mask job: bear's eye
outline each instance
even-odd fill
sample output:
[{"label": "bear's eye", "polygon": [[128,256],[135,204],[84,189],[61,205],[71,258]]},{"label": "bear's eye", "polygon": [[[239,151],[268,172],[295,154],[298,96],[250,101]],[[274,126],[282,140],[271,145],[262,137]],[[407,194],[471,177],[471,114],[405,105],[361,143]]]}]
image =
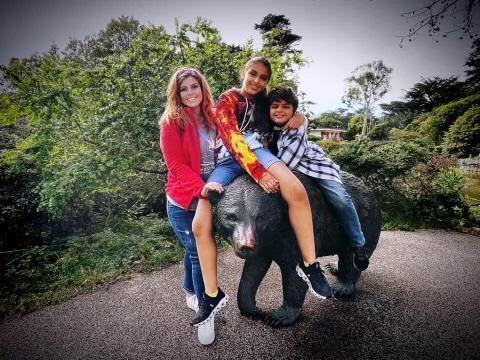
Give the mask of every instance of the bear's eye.
[{"label": "bear's eye", "polygon": [[232,222],[238,221],[237,220],[237,216],[235,214],[231,213],[230,213],[226,215],[226,220]]}]

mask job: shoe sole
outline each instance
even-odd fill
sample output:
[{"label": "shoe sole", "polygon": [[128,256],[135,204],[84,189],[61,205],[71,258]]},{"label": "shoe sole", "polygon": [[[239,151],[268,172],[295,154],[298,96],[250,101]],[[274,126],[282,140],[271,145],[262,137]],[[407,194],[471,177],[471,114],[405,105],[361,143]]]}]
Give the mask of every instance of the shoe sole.
[{"label": "shoe sole", "polygon": [[187,304],[187,306],[189,309],[195,311],[193,312],[198,312],[198,307],[193,307]]},{"label": "shoe sole", "polygon": [[197,327],[203,325],[215,317],[216,313],[226,306],[227,303],[229,298],[228,295],[225,295],[225,296],[217,305],[212,311],[210,315],[204,320],[203,321],[193,325],[195,327]]},{"label": "shoe sole", "polygon": [[309,279],[308,280],[308,276],[302,271],[298,265],[296,267],[296,271],[299,276],[307,283],[309,291],[312,294],[316,297],[323,300],[327,299],[327,297],[317,293],[313,288]]},{"label": "shoe sole", "polygon": [[198,326],[197,337],[201,345],[209,345],[213,343],[215,339],[215,326],[214,319],[211,319],[213,320],[204,324],[205,325]]}]

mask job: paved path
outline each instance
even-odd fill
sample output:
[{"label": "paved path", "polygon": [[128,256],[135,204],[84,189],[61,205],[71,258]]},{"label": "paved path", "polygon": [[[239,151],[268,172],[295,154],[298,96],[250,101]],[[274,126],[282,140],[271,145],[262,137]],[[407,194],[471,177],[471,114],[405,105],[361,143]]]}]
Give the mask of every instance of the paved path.
[{"label": "paved path", "polygon": [[[480,238],[460,233],[430,230],[413,232],[383,232],[370,267],[360,278],[358,296],[351,301],[335,300],[318,301],[308,294],[301,320],[291,328],[273,329],[260,322],[241,317],[236,306],[236,289],[241,272],[242,260],[235,257],[229,248],[219,255],[220,283],[232,299],[224,312],[217,317],[217,339],[213,345],[205,347],[197,343],[195,330],[187,324],[194,313],[185,306],[180,286],[181,266],[175,265],[154,273],[137,275],[133,279],[115,284],[107,290],[80,296],[63,304],[50,307],[18,319],[0,324],[0,359],[318,359],[385,359],[469,359],[480,358]],[[265,309],[272,309],[281,303],[280,277],[278,267],[274,264],[259,290],[258,304]]]}]

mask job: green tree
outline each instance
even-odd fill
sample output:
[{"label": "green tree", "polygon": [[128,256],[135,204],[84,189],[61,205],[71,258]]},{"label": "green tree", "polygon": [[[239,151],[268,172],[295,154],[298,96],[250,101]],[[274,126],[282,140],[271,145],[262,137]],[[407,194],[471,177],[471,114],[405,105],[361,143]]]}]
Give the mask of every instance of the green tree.
[{"label": "green tree", "polygon": [[465,85],[463,82],[458,81],[458,77],[452,75],[451,77],[444,79],[437,77],[430,79],[422,79],[422,82],[417,83],[408,91],[406,93],[404,97],[409,108],[416,113],[428,112],[435,108],[466,96]]},{"label": "green tree", "polygon": [[373,118],[373,112],[375,104],[388,92],[390,85],[390,75],[393,69],[385,65],[381,59],[370,63],[359,66],[353,72],[351,76],[346,79],[347,85],[346,93],[341,100],[348,106],[359,109],[363,112],[364,122],[361,135],[365,136]]},{"label": "green tree", "polygon": [[347,129],[351,114],[347,113],[346,109],[338,109],[333,111],[329,111],[322,113],[316,117],[315,117],[310,121],[309,126],[312,128],[324,128],[322,127],[330,128]]},{"label": "green tree", "polygon": [[272,68],[272,77],[269,84],[270,87],[280,86],[281,85],[290,87],[297,92],[298,82],[297,71],[306,64],[306,60],[301,56],[301,51],[294,49],[294,43],[302,38],[292,33],[291,29],[289,28],[290,22],[284,15],[274,15],[270,14],[263,18],[261,24],[256,24],[255,29],[259,30],[263,42],[261,50],[255,54],[266,57],[270,61]]},{"label": "green tree", "polygon": [[193,24],[177,24],[174,34],[168,34],[162,26],[142,26],[135,20],[123,17],[108,24],[106,29],[81,41],[73,40],[61,54],[55,46],[46,54],[33,56],[27,59],[12,59],[8,65],[0,68],[2,87],[7,90],[1,98],[2,122],[13,124],[22,116],[27,119],[28,132],[16,141],[16,146],[8,149],[2,155],[3,163],[12,169],[26,163],[38,171],[37,202],[40,209],[63,222],[64,229],[85,229],[92,225],[107,227],[114,227],[120,217],[163,210],[165,169],[158,145],[158,119],[165,106],[165,91],[171,74],[182,65],[198,67],[206,76],[215,96],[239,83],[238,69],[253,54],[261,53],[268,56],[274,67],[274,83],[295,83],[294,67],[302,63],[300,54],[284,54],[274,45],[255,50],[250,41],[239,47],[224,43],[217,29],[204,19],[199,19]]},{"label": "green tree", "polygon": [[294,34],[290,28],[290,20],[283,15],[277,15],[269,14],[263,18],[261,24],[255,24],[255,29],[259,30],[264,40],[264,46],[269,47],[278,47],[281,52],[292,53],[301,53],[301,50],[295,49],[294,47],[297,42],[301,40],[301,36]]},{"label": "green tree", "polygon": [[465,71],[466,77],[467,75],[466,82],[473,93],[478,93],[480,90],[480,39],[474,39],[472,46],[472,51],[466,60],[465,66],[468,68]]}]

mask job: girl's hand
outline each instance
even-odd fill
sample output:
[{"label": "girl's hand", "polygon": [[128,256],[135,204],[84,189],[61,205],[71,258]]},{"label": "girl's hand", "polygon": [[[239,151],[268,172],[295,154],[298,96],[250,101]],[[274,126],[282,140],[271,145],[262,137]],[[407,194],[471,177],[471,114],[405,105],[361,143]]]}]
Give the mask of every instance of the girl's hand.
[{"label": "girl's hand", "polygon": [[209,191],[215,191],[219,193],[221,193],[224,191],[223,186],[219,183],[214,182],[210,182],[205,184],[201,191],[201,196],[204,198],[206,198]]},{"label": "girl's hand", "polygon": [[279,191],[279,183],[277,179],[270,174],[270,173],[266,172],[259,180],[259,184],[262,188],[262,189],[268,193],[274,193]]},{"label": "girl's hand", "polygon": [[303,125],[307,126],[308,123],[306,119],[303,115],[303,114],[297,111],[295,113],[290,119],[283,127],[283,130],[286,131],[292,129],[297,129],[301,126]]}]

